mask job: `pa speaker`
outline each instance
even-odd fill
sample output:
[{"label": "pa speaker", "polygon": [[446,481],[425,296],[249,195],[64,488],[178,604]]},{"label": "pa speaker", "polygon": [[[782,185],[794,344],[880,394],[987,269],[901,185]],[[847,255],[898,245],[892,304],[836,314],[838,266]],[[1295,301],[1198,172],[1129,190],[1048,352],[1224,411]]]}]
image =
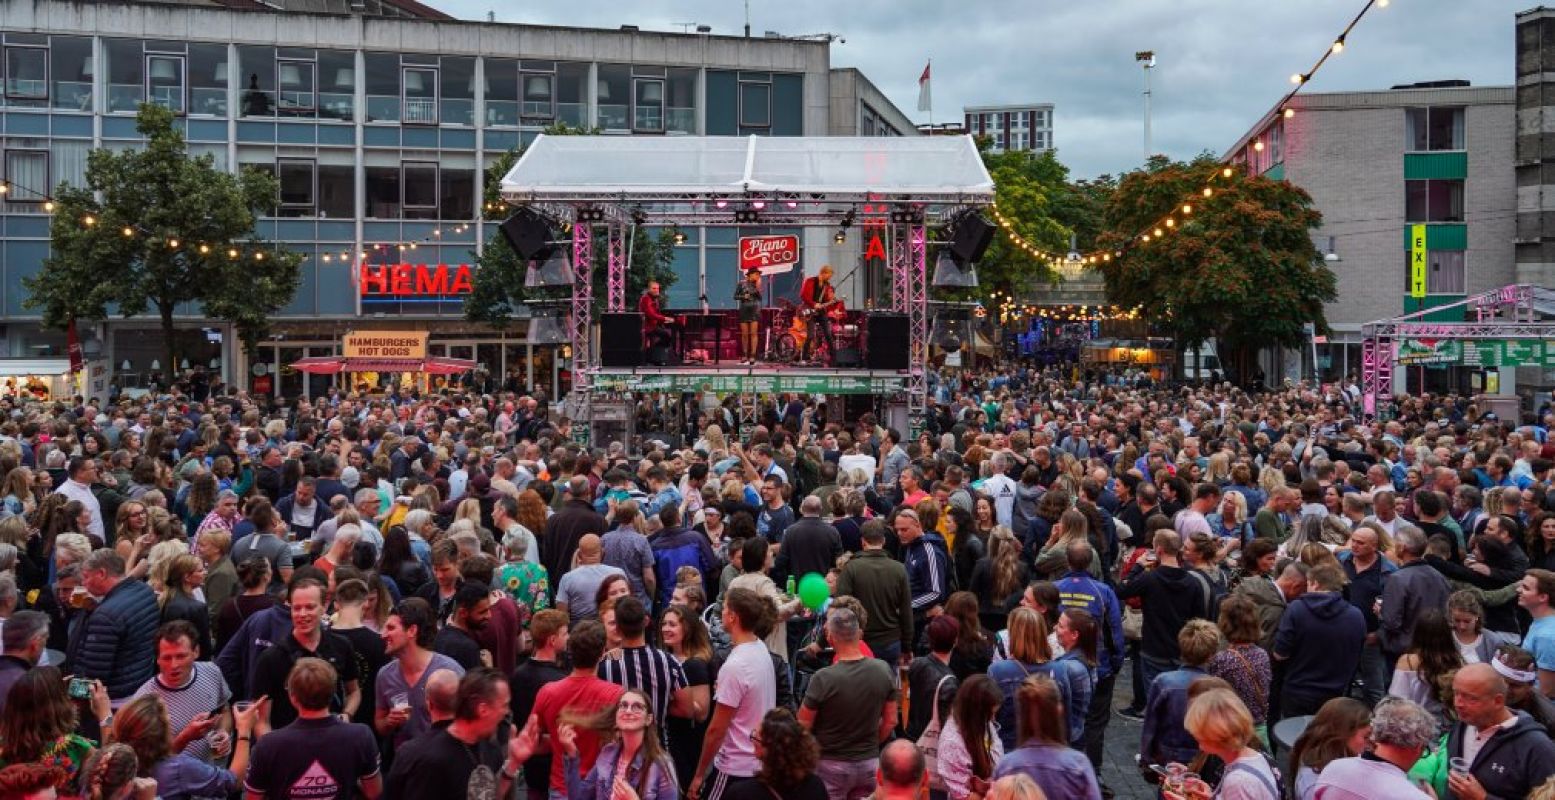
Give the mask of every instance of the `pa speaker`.
[{"label": "pa speaker", "polygon": [[641,367],[644,362],[642,343],[642,314],[635,312],[612,312],[600,314],[600,362],[602,367]]},{"label": "pa speaker", "polygon": [[551,236],[550,228],[546,220],[536,212],[526,207],[522,207],[498,227],[510,246],[523,262],[533,259],[548,249]]},{"label": "pa speaker", "polygon": [[995,226],[979,214],[968,214],[956,223],[954,236],[951,243],[951,253],[960,264],[969,264],[979,262],[982,258],[991,242],[996,230]]},{"label": "pa speaker", "polygon": [[910,350],[908,316],[900,313],[872,313],[868,317],[866,368],[880,370],[904,370],[909,368]]},{"label": "pa speaker", "polygon": [[833,360],[833,366],[841,368],[856,368],[860,366],[862,362],[860,350],[856,348],[841,348],[836,351]]}]

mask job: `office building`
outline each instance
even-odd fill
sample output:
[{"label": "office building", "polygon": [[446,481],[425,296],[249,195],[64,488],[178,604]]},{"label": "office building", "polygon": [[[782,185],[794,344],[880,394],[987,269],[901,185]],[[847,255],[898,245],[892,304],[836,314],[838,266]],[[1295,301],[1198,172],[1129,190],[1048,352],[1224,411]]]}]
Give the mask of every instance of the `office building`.
[{"label": "office building", "polygon": [[[430,330],[430,355],[475,359],[497,376],[516,375],[520,385],[545,387],[558,397],[566,367],[557,347],[530,344],[522,319],[501,331],[463,321],[461,304],[469,283],[458,279],[496,227],[480,218],[484,169],[553,124],[599,129],[604,135],[915,135],[909,120],[855,70],[831,70],[829,41],[787,38],[532,26],[456,20],[412,0],[200,0],[107,3],[13,0],[0,5],[5,73],[0,109],[4,179],[43,192],[61,182],[81,183],[90,150],[136,147],[135,111],[146,100],[176,111],[193,155],[210,155],[224,171],[248,167],[271,171],[281,182],[277,213],[260,221],[257,234],[307,256],[295,298],[274,316],[273,337],[251,356],[235,343],[231,326],[190,313],[178,316],[181,361],[204,364],[236,386],[291,396],[318,394],[333,377],[297,373],[286,366],[302,357],[339,355],[341,334],[351,329]],[[64,333],[40,330],[37,313],[24,308],[23,278],[37,273],[49,250],[49,217],[25,192],[12,192],[0,206],[0,312],[5,320],[0,356],[11,374],[53,372],[64,355]],[[667,290],[671,307],[732,307],[740,233],[801,233],[804,265],[831,261],[843,272],[860,258],[858,238],[834,245],[831,230],[693,229],[673,257],[677,280]],[[162,351],[154,320],[145,317],[81,327],[88,357],[115,386],[135,387],[184,367],[157,363]],[[413,292],[379,278],[383,268],[403,263],[440,280],[417,281]],[[775,296],[797,290],[796,273],[771,281]]]},{"label": "office building", "polygon": [[965,131],[975,136],[988,136],[991,140],[990,150],[995,153],[1021,151],[1037,153],[1054,148],[1053,124],[1054,104],[1049,103],[979,106],[968,106],[963,109]]}]

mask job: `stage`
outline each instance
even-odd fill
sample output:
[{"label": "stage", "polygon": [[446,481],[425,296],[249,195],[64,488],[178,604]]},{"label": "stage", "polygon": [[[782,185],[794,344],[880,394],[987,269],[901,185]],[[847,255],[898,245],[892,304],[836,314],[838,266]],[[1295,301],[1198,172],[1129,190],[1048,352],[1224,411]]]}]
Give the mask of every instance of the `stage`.
[{"label": "stage", "polygon": [[685,393],[700,391],[722,394],[758,394],[791,393],[837,395],[891,395],[904,392],[908,386],[909,373],[905,371],[839,368],[771,363],[744,365],[732,363],[696,364],[664,367],[648,366],[634,368],[600,367],[592,375],[591,385],[597,390],[619,392],[662,392]]}]

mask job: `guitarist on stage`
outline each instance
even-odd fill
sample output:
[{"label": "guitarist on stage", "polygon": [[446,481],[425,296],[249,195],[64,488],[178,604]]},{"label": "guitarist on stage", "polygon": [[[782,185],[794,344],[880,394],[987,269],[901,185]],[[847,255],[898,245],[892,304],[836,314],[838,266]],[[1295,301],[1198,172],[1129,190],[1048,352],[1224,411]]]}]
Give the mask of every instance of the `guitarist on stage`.
[{"label": "guitarist on stage", "polygon": [[818,275],[808,277],[803,281],[800,294],[807,320],[807,330],[803,351],[803,360],[809,361],[818,337],[825,338],[828,367],[835,354],[835,344],[828,314],[839,302],[835,295],[835,290],[830,282],[834,273],[831,265],[823,265]]}]

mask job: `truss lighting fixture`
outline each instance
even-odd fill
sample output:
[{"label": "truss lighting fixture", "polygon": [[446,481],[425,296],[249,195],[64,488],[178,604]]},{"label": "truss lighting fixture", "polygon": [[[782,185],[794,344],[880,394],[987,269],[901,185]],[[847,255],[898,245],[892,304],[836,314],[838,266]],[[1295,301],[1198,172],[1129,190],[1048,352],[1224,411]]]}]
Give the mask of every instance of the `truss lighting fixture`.
[{"label": "truss lighting fixture", "polygon": [[605,218],[605,213],[603,209],[598,207],[584,207],[577,210],[577,220],[581,222],[602,222]]},{"label": "truss lighting fixture", "polygon": [[759,215],[756,210],[748,209],[740,209],[735,212],[735,222],[741,224],[755,224],[759,219]]},{"label": "truss lighting fixture", "polygon": [[833,240],[835,244],[840,245],[845,244],[847,240],[847,235],[845,229],[839,229],[834,235]]},{"label": "truss lighting fixture", "polygon": [[681,245],[685,243],[687,239],[686,233],[677,228],[673,231],[673,242],[677,245]]},{"label": "truss lighting fixture", "polygon": [[904,224],[921,225],[924,221],[924,214],[921,206],[915,206],[911,207],[898,207],[891,212],[890,219],[893,224]]}]

